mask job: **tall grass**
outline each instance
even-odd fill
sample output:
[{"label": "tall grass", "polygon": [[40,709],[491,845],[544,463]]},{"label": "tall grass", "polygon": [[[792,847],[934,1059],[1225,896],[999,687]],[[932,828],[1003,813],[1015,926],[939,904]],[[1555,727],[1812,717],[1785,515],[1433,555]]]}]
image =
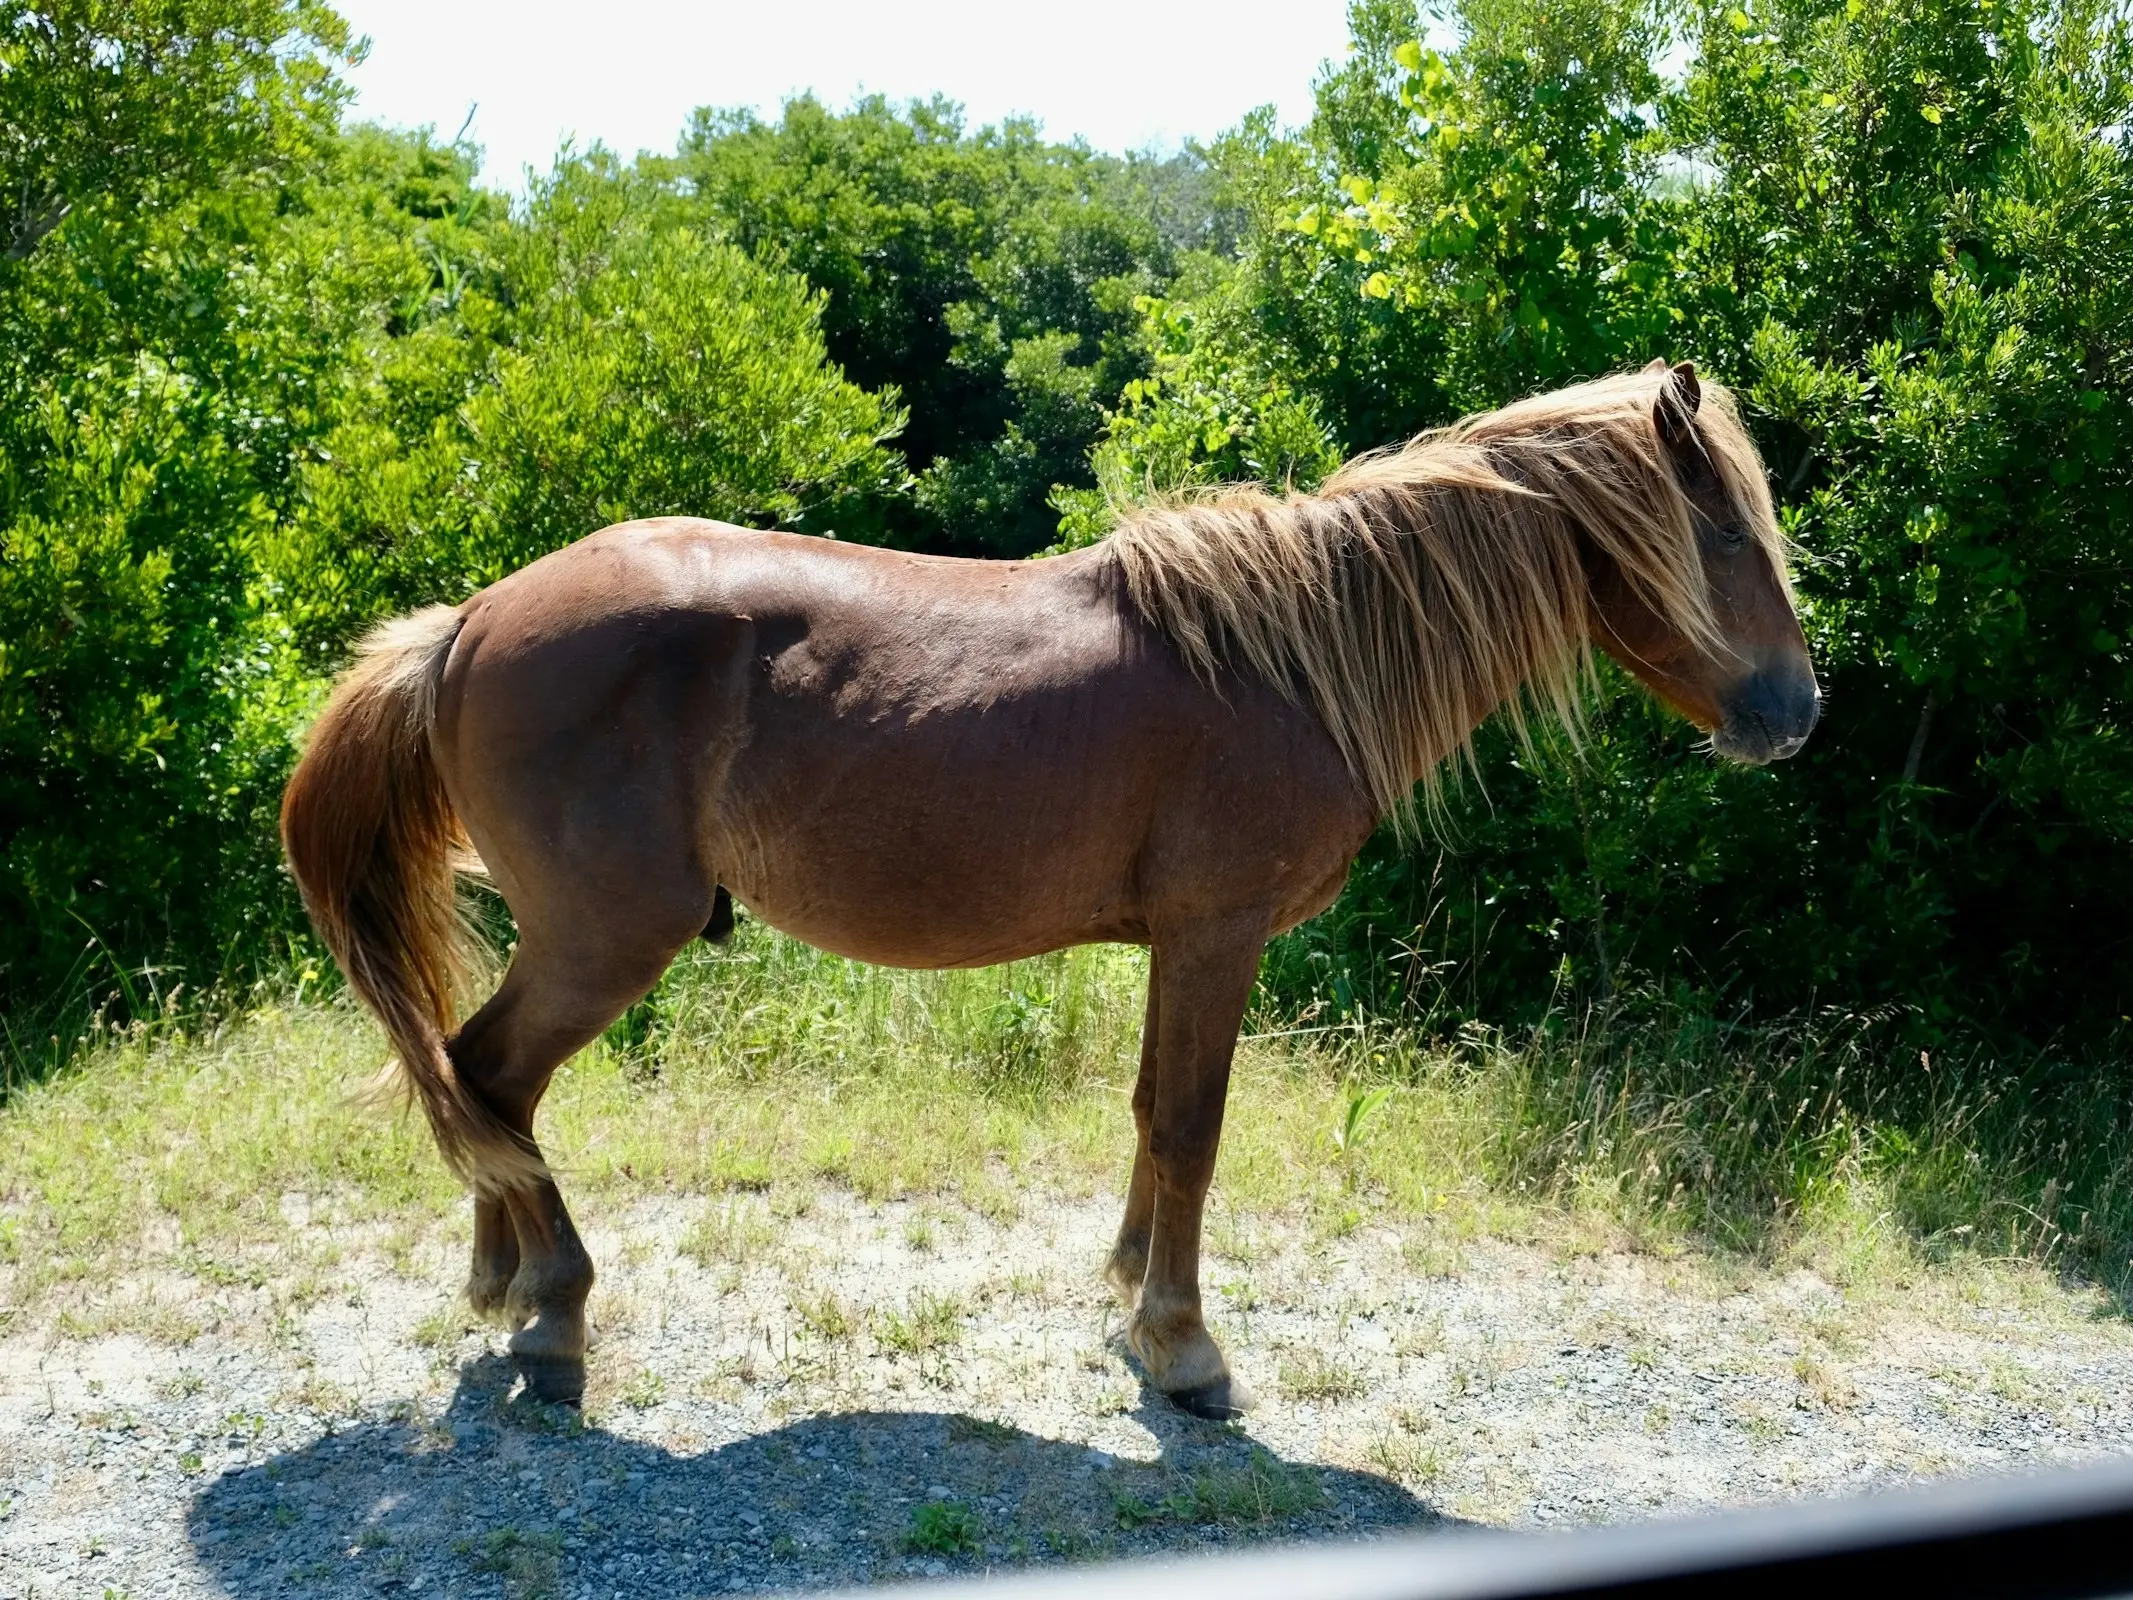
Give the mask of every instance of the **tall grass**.
[{"label": "tall grass", "polygon": [[750,925],[727,949],[695,944],[676,961],[653,994],[608,1032],[608,1043],[638,1062],[749,1082],[780,1074],[846,1079],[907,1075],[916,1062],[966,1088],[1026,1098],[1073,1094],[1108,1076],[1121,1058],[1137,1052],[1146,972],[1145,952],[1115,945],[1083,947],[989,969],[925,972],[867,967]]},{"label": "tall grass", "polygon": [[1839,1273],[1867,1273],[1891,1257],[1942,1261],[1958,1255],[2022,1259],[2082,1273],[2122,1300],[2133,1285],[2133,1082],[2117,1060],[2066,1061],[2041,1052],[2001,1053],[1983,1045],[1936,1057],[1904,1043],[1887,1018],[1829,1015],[1751,1026],[1685,1008],[1648,1005],[1559,1018],[1513,1037],[1471,1024],[1440,1044],[1361,1026],[1337,1047],[1319,1046],[1326,1067],[1473,1119],[1472,1170],[1492,1191],[1607,1213],[1634,1233],[1659,1233],[1765,1257],[1804,1251]]},{"label": "tall grass", "polygon": [[[1326,1030],[1255,1014],[1239,1054],[1217,1183],[1217,1210],[1286,1213],[1338,1234],[1368,1215],[1453,1231],[1582,1238],[1803,1260],[1857,1283],[1927,1262],[2012,1257],[2082,1274],[2123,1296],[2133,1278],[2133,1100],[2122,1068],[1988,1053],[1923,1059],[1872,1018],[1822,1017],[1757,1028],[1648,1004],[1562,1019],[1514,1036],[1470,1025],[1443,1039],[1366,1021]],[[1097,946],[978,972],[910,973],[863,968],[746,923],[730,949],[692,948],[646,1001],[561,1072],[543,1111],[542,1137],[573,1195],[596,1205],[629,1190],[767,1190],[831,1182],[870,1197],[942,1193],[1005,1216],[1036,1192],[1112,1193],[1122,1189],[1132,1138],[1127,1096],[1137,1056],[1147,960],[1140,951]],[[291,1190],[386,1230],[425,1225],[459,1202],[416,1123],[354,1109],[345,1098],[383,1059],[383,1041],[346,1002],[296,992],[208,1029],[140,1025],[102,1036],[56,1077],[19,1087],[0,1113],[0,1255],[7,1297],[25,1305],[50,1286],[147,1259],[197,1268],[293,1241]]]},{"label": "tall grass", "polygon": [[[700,946],[680,959],[653,996],[562,1069],[543,1109],[541,1137],[574,1195],[653,1187],[719,1191],[833,1180],[872,1197],[952,1190],[981,1205],[1006,1208],[1034,1180],[1086,1189],[1102,1179],[1131,1138],[1124,1100],[1108,1084],[1136,1050],[1145,958],[1139,951],[1092,947],[980,972],[900,973],[860,967],[751,926],[727,952]],[[351,1101],[387,1054],[376,1028],[344,996],[311,1000],[301,985],[245,1012],[189,1027],[182,1013],[93,1031],[60,1071],[18,1085],[0,1111],[0,1267],[13,1267],[0,1296],[25,1305],[50,1287],[152,1259],[193,1269],[289,1244],[319,1198],[343,1221],[389,1227],[439,1218],[458,1201],[414,1116],[381,1116]]]}]

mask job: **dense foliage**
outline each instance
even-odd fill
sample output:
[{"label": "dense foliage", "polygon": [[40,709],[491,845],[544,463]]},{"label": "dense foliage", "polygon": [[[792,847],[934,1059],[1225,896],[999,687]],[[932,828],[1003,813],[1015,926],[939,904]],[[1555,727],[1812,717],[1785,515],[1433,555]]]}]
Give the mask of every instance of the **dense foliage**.
[{"label": "dense foliage", "polygon": [[1306,129],[1250,118],[1199,154],[1119,159],[1045,141],[1026,124],[970,131],[947,103],[698,115],[666,158],[568,157],[517,202],[478,187],[468,150],[343,121],[338,18],[299,0],[84,1],[0,14],[0,1015],[18,1030],[123,990],[132,1005],[271,967],[300,927],[275,860],[271,811],[299,729],[352,636],[386,611],[460,595],[610,519],[679,510],[970,554],[1019,555],[1095,537],[1143,486],[1242,476],[1308,485],[1345,455],[1540,387],[1664,356],[1691,357],[1741,393],[1773,469],[1831,705],[1809,752],[1774,772],[1723,767],[1611,673],[1583,757],[1533,759],[1493,733],[1444,842],[1377,841],[1340,906],[1270,956],[1267,993],[1289,1009],[1512,1018],[1606,996],[1905,1012],[1919,1028],[2107,1029],[2133,986],[2133,757],[2128,748],[2133,321],[2133,31],[2100,0],[1471,0],[1432,22],[1402,0],[1362,0]]},{"label": "dense foliage", "polygon": [[0,273],[0,1005],[23,1055],[46,1053],[25,1031],[115,993],[131,1008],[261,969],[301,926],[279,867],[273,813],[297,733],[349,639],[384,612],[465,593],[608,520],[680,510],[764,521],[879,494],[905,477],[892,451],[896,402],[848,383],[824,355],[819,294],[661,207],[654,188],[601,158],[565,162],[518,211],[472,185],[469,154],[413,137],[338,127],[340,93],[327,67],[346,34],[313,7],[183,1],[159,7],[66,8],[10,18],[0,76],[8,116],[0,191],[24,199]]},{"label": "dense foliage", "polygon": [[875,97],[837,115],[805,97],[789,103],[775,126],[746,113],[699,112],[674,158],[653,168],[677,187],[685,211],[766,258],[797,269],[828,296],[822,324],[831,355],[857,383],[898,391],[911,413],[899,443],[917,478],[909,494],[878,508],[880,533],[899,542],[971,555],[1029,555],[1055,538],[1054,486],[1089,484],[1088,452],[1124,384],[1143,373],[1133,302],[1168,281],[1178,249],[1215,243],[1220,218],[1209,208],[1206,168],[1193,156],[1118,159],[1043,141],[1027,122],[966,133],[957,108],[943,101],[896,110]]},{"label": "dense foliage", "polygon": [[[1269,977],[1292,1004],[1444,1006],[1497,1019],[1625,989],[1725,993],[1770,1012],[1817,1004],[1903,1008],[1928,1031],[1983,1018],[2040,1035],[2116,1025],[2133,980],[2133,768],[2126,743],[2133,580],[2125,558],[2133,365],[2133,169],[2126,142],[2133,50],[2124,13],[2080,0],[1772,0],[1693,14],[1693,55],[1679,84],[1657,80],[1658,11],[1602,1],[1469,0],[1455,49],[1426,49],[1412,8],[1371,0],[1356,10],[1357,53],[1322,83],[1317,120],[1296,140],[1249,125],[1217,149],[1219,170],[1250,219],[1235,259],[1204,264],[1143,318],[1155,376],[1131,388],[1098,455],[1104,478],[1313,475],[1344,454],[1537,388],[1664,355],[1694,357],[1745,398],[1802,555],[1801,585],[1830,712],[1806,755],[1774,772],[1716,766],[1613,673],[1584,759],[1534,762],[1498,738],[1442,852],[1379,844],[1339,911],[1281,948]],[[1104,525],[1104,510],[1083,496],[1068,521],[1082,537]]]}]

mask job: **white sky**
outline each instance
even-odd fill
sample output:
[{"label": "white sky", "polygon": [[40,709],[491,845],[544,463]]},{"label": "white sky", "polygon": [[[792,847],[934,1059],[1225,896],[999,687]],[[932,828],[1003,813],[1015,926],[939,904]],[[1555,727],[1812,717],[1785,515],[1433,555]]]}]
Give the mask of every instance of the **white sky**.
[{"label": "white sky", "polygon": [[1117,152],[1218,134],[1255,106],[1272,102],[1290,124],[1309,115],[1311,82],[1321,62],[1346,50],[1345,0],[1081,0],[1072,6],[993,0],[913,0],[871,5],[854,0],[607,0],[592,6],[544,0],[341,0],[336,9],[373,44],[368,61],[346,74],[359,93],[354,115],[403,126],[433,125],[448,140],[475,107],[470,136],[485,148],[485,179],[518,191],[527,164],[545,171],[562,141],[601,142],[625,156],[672,148],[689,112],[698,105],[752,105],[773,116],[783,97],[808,89],[834,107],[865,91],[899,100],[940,92],[964,103],[973,127],[1016,112],[1034,115],[1055,140],[1081,136],[1100,149]]}]

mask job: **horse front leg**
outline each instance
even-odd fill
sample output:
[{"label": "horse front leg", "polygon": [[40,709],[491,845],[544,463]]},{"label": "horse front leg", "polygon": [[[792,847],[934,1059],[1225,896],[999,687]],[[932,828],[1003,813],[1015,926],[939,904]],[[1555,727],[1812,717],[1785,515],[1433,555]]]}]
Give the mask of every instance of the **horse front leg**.
[{"label": "horse front leg", "polygon": [[1248,1387],[1235,1376],[1204,1323],[1199,1268],[1203,1208],[1218,1153],[1231,1061],[1262,946],[1264,922],[1243,929],[1211,929],[1162,944],[1158,964],[1157,1065],[1146,1138],[1153,1196],[1147,1263],[1137,1307],[1128,1325],[1128,1342],[1155,1386],[1182,1408],[1205,1417],[1227,1419],[1240,1415],[1254,1403]]},{"label": "horse front leg", "polygon": [[1131,1103],[1136,1124],[1136,1145],[1124,1215],[1104,1275],[1129,1312],[1136,1306],[1146,1271],[1155,1206],[1155,1175],[1149,1144],[1156,1092],[1159,1021],[1160,969],[1151,956],[1139,1071]]}]

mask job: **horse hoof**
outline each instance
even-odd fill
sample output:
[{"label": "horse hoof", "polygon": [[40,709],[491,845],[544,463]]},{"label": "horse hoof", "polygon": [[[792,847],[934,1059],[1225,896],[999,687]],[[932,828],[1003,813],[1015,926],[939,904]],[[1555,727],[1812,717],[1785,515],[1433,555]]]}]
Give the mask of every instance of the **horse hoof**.
[{"label": "horse hoof", "polygon": [[582,1404],[586,1380],[585,1362],[562,1357],[515,1354],[513,1358],[524,1381],[527,1395],[544,1403],[576,1407]]},{"label": "horse hoof", "polygon": [[1214,1421],[1229,1421],[1239,1419],[1256,1406],[1256,1399],[1248,1385],[1240,1377],[1226,1375],[1203,1384],[1169,1393],[1167,1397],[1177,1407],[1195,1416]]}]

